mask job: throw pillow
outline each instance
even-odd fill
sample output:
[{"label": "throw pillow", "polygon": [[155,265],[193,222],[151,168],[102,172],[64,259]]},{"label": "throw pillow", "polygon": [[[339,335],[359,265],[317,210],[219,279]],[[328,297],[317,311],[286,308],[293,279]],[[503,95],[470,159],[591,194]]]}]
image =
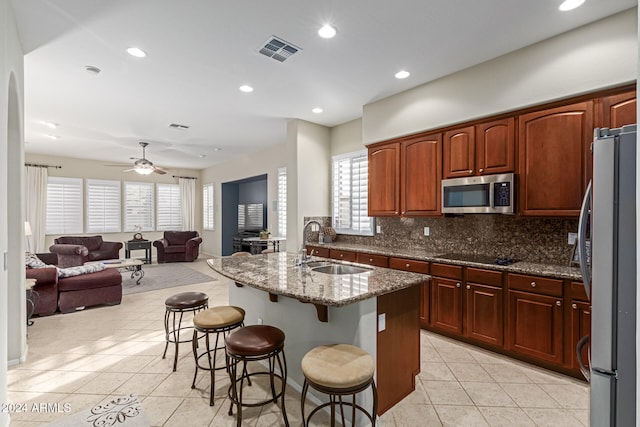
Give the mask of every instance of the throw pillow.
[{"label": "throw pillow", "polygon": [[100,271],[105,269],[104,265],[100,263],[89,263],[81,266],[77,266],[66,268],[58,268],[58,277],[61,278],[76,276],[84,274],[92,273]]}]

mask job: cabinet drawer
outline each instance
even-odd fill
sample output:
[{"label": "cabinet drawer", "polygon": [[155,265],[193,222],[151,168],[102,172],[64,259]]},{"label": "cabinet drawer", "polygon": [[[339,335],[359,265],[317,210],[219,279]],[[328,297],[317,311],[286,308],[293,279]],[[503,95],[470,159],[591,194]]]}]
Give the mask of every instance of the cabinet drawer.
[{"label": "cabinet drawer", "polygon": [[571,292],[571,298],[576,300],[585,301],[589,301],[589,300],[586,294],[586,291],[582,282],[571,282],[570,286]]},{"label": "cabinet drawer", "polygon": [[375,266],[380,267],[388,267],[389,262],[389,258],[387,256],[370,254],[362,253],[358,253],[356,258],[358,263],[366,264]]},{"label": "cabinet drawer", "polygon": [[454,279],[462,280],[462,273],[463,267],[461,266],[448,265],[435,263],[432,263],[430,267],[431,275],[436,276],[449,278]]},{"label": "cabinet drawer", "polygon": [[414,260],[410,259],[398,258],[389,258],[389,267],[393,269],[401,270],[420,273],[427,274],[429,273],[429,266],[428,262]]},{"label": "cabinet drawer", "polygon": [[311,246],[307,245],[307,254],[311,254],[311,250],[313,250],[313,255],[316,256],[320,257],[329,258],[329,250],[330,249],[316,246]]},{"label": "cabinet drawer", "polygon": [[510,289],[547,295],[551,296],[562,297],[563,293],[563,281],[552,279],[533,276],[529,276],[513,274],[508,274],[508,284]]},{"label": "cabinet drawer", "polygon": [[471,282],[490,285],[502,287],[502,281],[503,273],[501,272],[481,269],[473,268],[467,268],[467,282]]},{"label": "cabinet drawer", "polygon": [[348,261],[352,262],[356,262],[357,254],[356,252],[339,250],[334,249],[330,249],[329,252],[329,257],[334,259]]}]

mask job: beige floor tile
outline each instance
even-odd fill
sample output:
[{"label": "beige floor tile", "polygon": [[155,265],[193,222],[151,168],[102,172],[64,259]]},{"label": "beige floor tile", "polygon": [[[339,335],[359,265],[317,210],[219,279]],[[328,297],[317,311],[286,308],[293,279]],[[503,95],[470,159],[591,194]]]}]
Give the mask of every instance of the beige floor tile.
[{"label": "beige floor tile", "polygon": [[193,375],[179,373],[175,372],[167,376],[164,381],[153,390],[150,395],[158,397],[162,396],[185,397],[191,390],[191,386],[193,378]]},{"label": "beige floor tile", "polygon": [[590,418],[589,414],[589,410],[570,410],[569,412],[573,414],[584,426],[588,426],[590,425],[589,418]]},{"label": "beige floor tile", "polygon": [[583,427],[582,422],[575,417],[571,412],[559,409],[537,408],[522,408],[534,422],[536,426],[543,427],[555,427],[559,426],[566,427]]},{"label": "beige floor tile", "polygon": [[515,407],[517,406],[507,393],[496,383],[472,382],[461,382],[462,387],[463,387],[476,406],[501,407]]},{"label": "beige floor tile", "polygon": [[393,415],[397,427],[413,426],[436,427],[443,425],[435,409],[432,405],[407,405],[400,408],[392,408],[390,411]]},{"label": "beige floor tile", "polygon": [[445,345],[447,346],[436,345],[434,346],[441,358],[449,363],[453,362],[458,363],[477,363],[477,361],[470,352],[463,348],[457,348],[450,344]]},{"label": "beige floor tile", "polygon": [[435,405],[435,409],[444,427],[459,427],[461,426],[472,427],[488,426],[488,424],[479,410],[474,406],[459,406]]},{"label": "beige floor tile", "polygon": [[589,389],[585,386],[573,384],[540,384],[539,386],[555,400],[559,403],[562,408],[579,409],[585,410],[589,408]]},{"label": "beige floor tile", "polygon": [[494,380],[483,368],[480,364],[475,363],[453,363],[447,362],[447,365],[458,381],[487,382],[494,382]]},{"label": "beige floor tile", "polygon": [[492,427],[532,427],[536,425],[533,422],[523,410],[519,408],[489,407],[478,407],[479,410],[483,415],[488,424]]},{"label": "beige floor tile", "polygon": [[526,375],[522,369],[516,365],[502,362],[504,363],[482,363],[482,366],[496,382],[507,383],[531,383],[533,382],[530,377]]},{"label": "beige floor tile", "polygon": [[505,391],[516,403],[520,408],[558,408],[560,405],[536,384],[501,384],[501,386]]},{"label": "beige floor tile", "polygon": [[100,373],[77,390],[75,391],[78,393],[89,393],[98,394],[102,393],[107,394],[111,394],[134,375],[130,373]]},{"label": "beige floor tile", "polygon": [[473,402],[467,394],[459,382],[433,381],[423,381],[423,385],[431,401],[435,405],[473,405]]},{"label": "beige floor tile", "polygon": [[201,399],[193,398],[185,398],[167,421],[163,425],[163,427],[205,426],[209,425],[217,413],[221,408],[219,405],[215,406],[209,406],[208,401],[204,403]]},{"label": "beige floor tile", "polygon": [[162,426],[173,414],[180,405],[184,399],[177,397],[167,397],[147,396],[141,403],[147,418],[151,426]]},{"label": "beige floor tile", "polygon": [[421,361],[421,370],[419,374],[419,378],[424,381],[426,380],[428,381],[432,380],[437,381],[453,381],[457,380],[445,362],[429,362]]},{"label": "beige floor tile", "polygon": [[148,396],[164,381],[165,381],[169,374],[136,373],[113,392],[114,394],[125,395],[133,393],[137,394],[139,396]]}]

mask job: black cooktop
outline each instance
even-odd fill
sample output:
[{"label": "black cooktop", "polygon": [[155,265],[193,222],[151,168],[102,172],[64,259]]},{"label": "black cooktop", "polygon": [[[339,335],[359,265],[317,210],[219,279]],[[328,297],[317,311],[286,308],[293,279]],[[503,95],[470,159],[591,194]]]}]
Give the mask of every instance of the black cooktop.
[{"label": "black cooktop", "polygon": [[509,256],[501,257],[496,257],[487,255],[479,254],[470,254],[452,253],[448,253],[450,254],[439,255],[438,258],[478,263],[485,264],[508,265],[516,261]]}]

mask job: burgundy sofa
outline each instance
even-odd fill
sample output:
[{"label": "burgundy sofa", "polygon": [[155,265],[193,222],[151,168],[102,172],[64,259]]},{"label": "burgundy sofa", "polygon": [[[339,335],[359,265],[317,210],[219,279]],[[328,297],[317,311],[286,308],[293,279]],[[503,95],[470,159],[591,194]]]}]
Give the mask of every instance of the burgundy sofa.
[{"label": "burgundy sofa", "polygon": [[113,242],[103,241],[102,236],[62,236],[55,239],[54,244],[48,249],[53,253],[58,254],[58,266],[63,268],[73,266],[82,265],[86,262],[120,258],[119,254],[120,250],[124,245],[120,242]]},{"label": "burgundy sofa", "polygon": [[[33,289],[38,295],[33,314],[43,316],[54,314],[58,310],[63,313],[72,312],[79,308],[103,304],[116,305],[121,303],[122,295],[122,277],[117,269],[105,269],[100,271],[59,279],[56,268],[48,267],[46,268],[26,268],[26,277],[36,279],[36,284]],[[38,254],[39,258],[46,263],[55,264],[55,254]]]},{"label": "burgundy sofa", "polygon": [[178,262],[193,262],[199,257],[199,247],[203,240],[196,231],[164,231],[164,238],[154,241],[153,244],[157,249],[157,263]]}]

